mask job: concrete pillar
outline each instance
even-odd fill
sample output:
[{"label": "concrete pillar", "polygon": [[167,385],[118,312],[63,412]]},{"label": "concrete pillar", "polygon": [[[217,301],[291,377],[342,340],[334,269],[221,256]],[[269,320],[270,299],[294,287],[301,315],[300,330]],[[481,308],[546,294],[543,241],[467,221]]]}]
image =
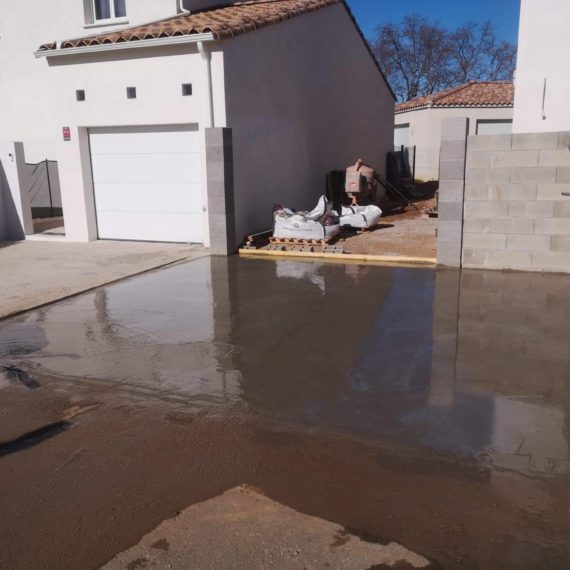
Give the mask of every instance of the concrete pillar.
[{"label": "concrete pillar", "polygon": [[437,245],[437,257],[438,265],[450,267],[461,267],[465,178],[467,140],[469,129],[469,120],[465,118],[450,118],[442,120],[442,135],[440,155],[438,236]]},{"label": "concrete pillar", "polygon": [[25,235],[34,234],[28,183],[26,175],[24,147],[21,142],[0,141],[0,239],[15,240],[25,239]]},{"label": "concrete pillar", "polygon": [[235,216],[233,175],[233,158],[232,131],[228,128],[206,128],[205,132],[206,146],[206,162],[209,232],[210,232],[210,249],[213,254],[229,255],[235,252],[236,246]]}]

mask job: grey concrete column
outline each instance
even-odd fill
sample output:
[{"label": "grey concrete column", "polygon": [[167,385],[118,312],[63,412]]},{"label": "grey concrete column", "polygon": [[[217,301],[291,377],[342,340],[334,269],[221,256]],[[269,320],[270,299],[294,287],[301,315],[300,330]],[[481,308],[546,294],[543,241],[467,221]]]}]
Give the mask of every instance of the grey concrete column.
[{"label": "grey concrete column", "polygon": [[205,128],[208,210],[210,234],[210,249],[213,254],[229,255],[235,252],[236,245],[233,173],[233,158],[232,131],[228,128]]},{"label": "grey concrete column", "polygon": [[469,119],[461,117],[457,118],[442,119],[442,136],[440,154],[439,194],[439,205],[437,251],[437,259],[438,265],[461,268],[465,178],[467,143],[469,128]]}]

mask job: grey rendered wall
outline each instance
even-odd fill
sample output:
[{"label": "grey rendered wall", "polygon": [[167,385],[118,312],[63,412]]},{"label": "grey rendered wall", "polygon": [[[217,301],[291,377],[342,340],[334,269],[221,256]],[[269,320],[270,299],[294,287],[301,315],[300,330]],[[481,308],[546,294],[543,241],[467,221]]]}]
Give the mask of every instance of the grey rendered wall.
[{"label": "grey rendered wall", "polygon": [[570,272],[570,197],[563,196],[562,192],[570,192],[570,132],[523,134],[468,137],[465,181],[462,260],[462,267],[540,271]]},{"label": "grey rendered wall", "polygon": [[360,158],[373,164],[380,172],[384,172],[387,152],[392,150],[394,99],[343,4],[338,4],[223,42],[226,89],[227,125],[233,132],[236,239],[240,242],[246,234],[269,229],[272,223],[272,207],[276,203],[300,209],[312,208],[325,189],[325,176],[329,170],[342,169]]}]

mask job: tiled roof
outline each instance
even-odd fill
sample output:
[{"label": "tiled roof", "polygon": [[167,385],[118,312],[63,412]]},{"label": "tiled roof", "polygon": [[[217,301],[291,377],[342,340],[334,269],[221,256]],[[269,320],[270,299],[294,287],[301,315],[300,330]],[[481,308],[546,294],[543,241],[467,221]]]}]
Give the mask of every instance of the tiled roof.
[{"label": "tiled roof", "polygon": [[[60,49],[93,46],[126,42],[210,33],[218,40],[229,38],[288,20],[292,18],[342,2],[342,0],[253,0],[248,2],[228,2],[218,7],[185,14],[181,14],[148,24],[76,39],[63,41]],[[55,50],[57,46],[56,42],[40,46],[39,51]]]},{"label": "tiled roof", "polygon": [[475,82],[474,81],[427,96],[421,97],[396,105],[396,112],[400,112],[429,107],[509,107],[513,106],[514,96],[514,83],[505,81],[499,82]]}]

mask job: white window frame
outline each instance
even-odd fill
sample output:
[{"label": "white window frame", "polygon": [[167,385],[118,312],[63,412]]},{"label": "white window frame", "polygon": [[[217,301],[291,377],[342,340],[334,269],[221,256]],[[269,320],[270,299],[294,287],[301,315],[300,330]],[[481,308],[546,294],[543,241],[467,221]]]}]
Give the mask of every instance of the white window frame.
[{"label": "white window frame", "polygon": [[88,21],[84,27],[86,28],[97,27],[108,25],[128,24],[129,22],[127,16],[115,16],[115,5],[114,0],[109,0],[109,4],[111,16],[110,18],[102,19],[96,19],[96,8],[95,4],[96,0],[87,0],[89,7],[89,17]]}]

